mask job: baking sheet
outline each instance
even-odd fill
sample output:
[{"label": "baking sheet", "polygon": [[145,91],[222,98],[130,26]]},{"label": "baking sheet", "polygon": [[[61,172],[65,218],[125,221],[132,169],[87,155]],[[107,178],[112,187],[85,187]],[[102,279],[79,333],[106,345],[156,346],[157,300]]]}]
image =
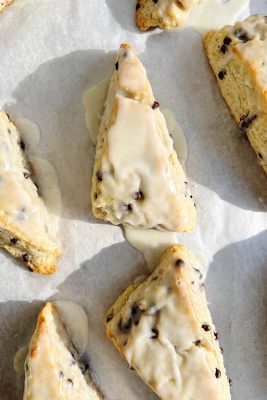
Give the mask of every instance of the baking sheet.
[{"label": "baking sheet", "polygon": [[[29,272],[18,262],[4,252],[0,251],[0,358],[0,400],[22,399],[22,379],[17,379],[13,367],[13,358],[19,347],[25,344],[32,332],[36,317],[44,300],[58,298],[72,300],[82,305],[88,313],[90,329],[88,349],[92,368],[98,377],[101,387],[108,400],[151,400],[157,398],[129,368],[106,339],[102,319],[105,312],[121,292],[138,274],[146,272],[143,257],[126,242],[119,227],[104,224],[94,219],[88,202],[94,151],[86,128],[81,99],[85,90],[110,74],[114,63],[114,52],[121,42],[129,42],[136,47],[147,69],[157,98],[163,106],[172,110],[184,131],[188,148],[187,170],[198,210],[198,228],[192,236],[179,235],[180,241],[205,254],[211,262],[206,288],[211,310],[225,350],[225,361],[229,376],[233,379],[233,400],[267,400],[267,343],[266,339],[267,317],[267,213],[261,200],[267,202],[266,178],[256,162],[255,155],[234,124],[222,99],[204,55],[200,34],[191,29],[176,33],[169,33],[156,30],[143,35],[137,31],[133,19],[135,1],[101,0],[17,0],[14,6],[0,16],[0,105],[13,117],[27,117],[39,125],[42,134],[39,154],[53,163],[58,172],[63,198],[64,210],[60,235],[64,251],[57,272],[53,277],[42,277]],[[251,12],[267,13],[267,1],[256,0],[251,3]]]}]

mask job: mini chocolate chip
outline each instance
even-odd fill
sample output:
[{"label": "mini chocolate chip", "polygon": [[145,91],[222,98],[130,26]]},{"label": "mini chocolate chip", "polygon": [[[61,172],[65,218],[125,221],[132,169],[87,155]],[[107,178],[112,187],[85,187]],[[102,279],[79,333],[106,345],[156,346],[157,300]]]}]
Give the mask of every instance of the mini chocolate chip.
[{"label": "mini chocolate chip", "polygon": [[118,70],[119,68],[119,64],[118,60],[115,64],[115,69]]},{"label": "mini chocolate chip", "polygon": [[220,346],[221,354],[224,354],[224,349],[221,347]]},{"label": "mini chocolate chip", "polygon": [[22,150],[24,151],[25,149],[25,143],[23,141],[19,141],[21,142],[19,143]]},{"label": "mini chocolate chip", "polygon": [[64,375],[62,371],[60,371],[59,374],[59,378],[62,379],[63,379],[63,377]]},{"label": "mini chocolate chip", "polygon": [[131,367],[129,368],[134,371],[135,371],[135,368]]},{"label": "mini chocolate chip", "polygon": [[232,39],[228,37],[225,37],[223,42],[225,45],[229,45],[232,41]]},{"label": "mini chocolate chip", "polygon": [[144,199],[144,195],[142,191],[137,191],[139,192],[135,192],[133,195],[133,198],[136,200],[142,200]]},{"label": "mini chocolate chip", "polygon": [[261,153],[258,153],[259,158],[263,159],[263,157]]},{"label": "mini chocolate chip", "polygon": [[238,36],[238,39],[244,43],[248,42],[249,40],[248,34],[245,32]]},{"label": "mini chocolate chip", "polygon": [[181,259],[177,259],[179,260],[176,260],[175,265],[175,267],[180,268],[184,267],[185,266],[185,262]]},{"label": "mini chocolate chip", "polygon": [[188,182],[186,181],[183,183],[188,184]]},{"label": "mini chocolate chip", "polygon": [[191,282],[192,286],[195,282],[193,281]]},{"label": "mini chocolate chip", "polygon": [[96,200],[98,198],[98,194],[96,192],[94,197],[95,197]]},{"label": "mini chocolate chip", "polygon": [[155,101],[154,102],[152,106],[152,109],[155,109],[159,107],[160,106],[159,102]]},{"label": "mini chocolate chip", "polygon": [[153,1],[156,5],[158,2],[158,0],[153,0]]},{"label": "mini chocolate chip", "polygon": [[138,11],[139,10],[141,6],[140,7],[140,3],[137,3],[136,6],[136,11]]},{"label": "mini chocolate chip", "polygon": [[72,388],[73,386],[73,381],[71,379],[67,379],[67,384],[69,388]]},{"label": "mini chocolate chip", "polygon": [[132,315],[136,315],[139,309],[137,305],[135,304],[134,304],[131,309],[131,313]]},{"label": "mini chocolate chip", "polygon": [[218,74],[219,79],[222,80],[224,79],[227,74],[226,70],[221,70]]},{"label": "mini chocolate chip", "polygon": [[243,132],[246,131],[257,117],[258,116],[254,114],[251,116],[250,117],[248,112],[247,114],[242,115],[240,118],[240,122],[239,126],[240,128]]},{"label": "mini chocolate chip", "polygon": [[198,348],[201,344],[201,340],[197,340],[193,342]]},{"label": "mini chocolate chip", "polygon": [[219,340],[219,336],[218,332],[215,331],[214,334],[215,340]]},{"label": "mini chocolate chip", "polygon": [[29,260],[29,255],[25,253],[26,254],[23,254],[22,258],[24,262],[28,262]]},{"label": "mini chocolate chip", "polygon": [[132,324],[132,321],[130,317],[127,322],[123,323],[122,318],[119,322],[118,326],[121,332],[126,333],[128,333],[131,328]]},{"label": "mini chocolate chip", "polygon": [[106,321],[107,323],[111,321],[113,319],[114,315],[114,313],[112,312],[107,316]]},{"label": "mini chocolate chip", "polygon": [[158,338],[159,334],[159,332],[157,328],[153,328],[152,330],[152,334],[151,338],[154,339]]},{"label": "mini chocolate chip", "polygon": [[196,268],[193,269],[199,274],[200,281],[201,279],[202,281],[203,276],[202,272],[198,269]]},{"label": "mini chocolate chip", "polygon": [[192,199],[193,199],[193,196],[192,195],[188,196]]},{"label": "mini chocolate chip", "polygon": [[130,204],[128,204],[124,206],[126,211],[131,212],[132,210],[132,205]]},{"label": "mini chocolate chip", "polygon": [[228,381],[230,387],[231,387],[233,382],[232,383],[232,379],[229,378]]},{"label": "mini chocolate chip", "polygon": [[218,380],[221,376],[221,371],[217,368],[216,368],[215,372],[215,376]]},{"label": "mini chocolate chip", "polygon": [[228,52],[228,47],[224,44],[223,44],[220,49],[220,51],[224,54]]},{"label": "mini chocolate chip", "polygon": [[206,324],[203,324],[202,327],[203,330],[207,332],[211,330],[211,329],[210,325]]},{"label": "mini chocolate chip", "polygon": [[97,171],[96,174],[97,179],[100,183],[103,179],[101,171]]},{"label": "mini chocolate chip", "polygon": [[11,244],[16,245],[18,241],[18,239],[16,238],[11,238],[10,241]]},{"label": "mini chocolate chip", "polygon": [[27,179],[30,177],[30,174],[26,172],[23,173],[23,174],[26,180]]}]

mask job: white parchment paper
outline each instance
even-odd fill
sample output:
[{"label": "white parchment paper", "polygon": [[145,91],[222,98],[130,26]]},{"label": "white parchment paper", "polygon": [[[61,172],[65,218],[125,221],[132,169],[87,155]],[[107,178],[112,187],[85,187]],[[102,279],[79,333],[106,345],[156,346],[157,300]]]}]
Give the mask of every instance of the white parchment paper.
[{"label": "white parchment paper", "polygon": [[[192,29],[168,33],[157,30],[141,35],[135,27],[133,16],[135,0],[18,0],[0,18],[0,104],[13,118],[23,116],[37,123],[42,133],[39,154],[53,163],[58,172],[63,197],[64,211],[60,235],[64,251],[57,273],[50,277],[42,277],[31,273],[4,252],[0,252],[0,400],[16,400],[22,398],[22,387],[13,370],[13,358],[18,348],[26,343],[31,334],[38,313],[44,300],[58,298],[76,301],[86,309],[89,319],[89,341],[88,350],[92,368],[98,377],[101,387],[108,400],[151,400],[157,398],[129,368],[106,338],[102,320],[105,312],[125,287],[139,274],[147,272],[143,257],[126,242],[119,227],[104,224],[94,219],[88,202],[90,190],[94,150],[86,130],[81,98],[85,90],[110,74],[114,64],[114,51],[125,41],[135,45],[147,69],[157,98],[161,105],[172,110],[184,131],[188,148],[187,170],[198,210],[198,228],[193,235],[179,235],[180,241],[205,254],[211,262],[206,288],[211,310],[225,350],[225,361],[229,376],[233,379],[233,400],[267,400],[267,213],[261,200],[267,201],[267,182],[248,143],[242,136],[233,121],[215,83],[204,54],[200,35]],[[251,13],[260,12],[267,13],[267,1],[256,0],[251,3]]]}]

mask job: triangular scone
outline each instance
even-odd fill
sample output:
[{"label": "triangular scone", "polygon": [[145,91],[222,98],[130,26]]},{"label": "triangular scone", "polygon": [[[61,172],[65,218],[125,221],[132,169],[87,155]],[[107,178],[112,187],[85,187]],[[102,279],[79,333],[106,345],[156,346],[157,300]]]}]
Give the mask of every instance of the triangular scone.
[{"label": "triangular scone", "polygon": [[122,224],[140,228],[154,228],[162,230],[191,232],[195,226],[196,213],[193,200],[189,192],[186,176],[174,150],[172,139],[168,132],[165,120],[159,109],[159,104],[155,99],[145,69],[138,58],[133,47],[123,44],[120,49],[111,80],[107,99],[99,133],[97,139],[96,157],[94,168],[92,190],[92,202],[93,212],[95,216],[115,224]]},{"label": "triangular scone", "polygon": [[15,0],[0,0],[0,13],[4,11],[6,8],[7,7]]},{"label": "triangular scone", "polygon": [[255,15],[257,16],[251,16],[242,22],[238,22],[233,26],[226,26],[220,30],[209,32],[206,36],[204,41],[207,55],[211,66],[215,74],[221,92],[228,105],[233,116],[242,131],[248,138],[257,155],[259,161],[267,175],[267,61],[267,16]]},{"label": "triangular scone", "polygon": [[54,235],[51,224],[51,217],[48,212],[42,199],[39,197],[37,188],[31,179],[29,166],[21,148],[21,142],[19,133],[14,125],[9,121],[8,117],[4,112],[0,111],[0,246],[4,248],[14,256],[23,260],[26,265],[33,271],[45,274],[50,274],[56,271],[56,261],[61,252],[58,241]]},{"label": "triangular scone", "polygon": [[23,400],[38,400],[42,399],[57,400],[103,400],[102,396],[98,391],[87,368],[79,363],[79,359],[77,351],[71,341],[70,337],[66,328],[60,317],[58,310],[54,304],[47,303],[39,315],[36,329],[30,342],[28,355],[25,362],[25,387]]},{"label": "triangular scone", "polygon": [[107,336],[112,340],[119,351],[146,384],[150,386],[162,400],[227,400],[231,398],[229,385],[223,363],[222,351],[219,346],[218,337],[208,309],[204,286],[201,282],[201,274],[199,270],[194,268],[197,264],[195,257],[183,246],[177,245],[166,250],[163,254],[159,265],[149,278],[142,283],[133,285],[122,294],[108,313],[106,319]]},{"label": "triangular scone", "polygon": [[136,11],[136,23],[140,30],[144,31],[152,27],[159,27],[162,29],[167,30],[172,28],[176,28],[183,24],[187,18],[192,7],[196,5],[205,0],[179,0],[181,1],[173,0],[137,0]]}]

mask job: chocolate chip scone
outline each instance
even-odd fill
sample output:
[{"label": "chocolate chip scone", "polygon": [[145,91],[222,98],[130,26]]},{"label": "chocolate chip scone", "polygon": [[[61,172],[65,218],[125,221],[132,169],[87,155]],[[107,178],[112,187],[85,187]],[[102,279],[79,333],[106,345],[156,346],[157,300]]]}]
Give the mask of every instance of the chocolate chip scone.
[{"label": "chocolate chip scone", "polygon": [[100,129],[97,139],[96,155],[93,176],[92,191],[91,195],[93,212],[96,217],[110,222],[115,225],[122,224],[140,228],[154,228],[162,230],[191,232],[195,226],[196,213],[193,201],[189,191],[187,179],[173,147],[173,141],[167,129],[166,122],[159,108],[159,103],[155,100],[145,69],[138,58],[133,47],[123,44],[120,48],[111,80]]},{"label": "chocolate chip scone", "polygon": [[76,349],[71,340],[67,330],[63,322],[60,317],[59,312],[55,305],[47,303],[38,316],[38,320],[37,325],[29,346],[29,351],[25,363],[25,387],[23,400],[103,400],[102,396],[95,385],[88,369],[88,365],[83,364],[80,360]]},{"label": "chocolate chip scone", "polygon": [[31,177],[31,167],[27,160],[23,151],[24,145],[21,141],[19,133],[14,124],[10,122],[8,117],[4,112],[0,111],[0,246],[4,248],[15,257],[20,258],[31,270],[44,274],[50,274],[56,271],[56,267],[57,259],[61,253],[60,246],[53,232],[51,221],[51,217],[47,210],[43,201],[38,194],[38,190]]},{"label": "chocolate chip scone", "polygon": [[13,3],[14,0],[0,0],[0,13],[4,11],[11,3]]},{"label": "chocolate chip scone", "polygon": [[201,275],[199,270],[195,268],[197,262],[193,254],[188,251],[184,246],[177,245],[166,250],[163,254],[159,265],[152,274],[143,283],[133,285],[124,292],[109,311],[106,318],[107,335],[114,343],[116,347],[146,384],[150,386],[162,400],[176,399],[191,400],[227,400],[231,399],[230,389],[223,362],[222,350],[219,346],[218,335],[213,324],[208,308],[204,287],[201,281]]},{"label": "chocolate chip scone", "polygon": [[222,94],[227,103],[236,122],[242,131],[248,138],[257,155],[258,159],[264,170],[267,174],[267,60],[267,17],[259,15],[251,16],[242,22],[238,22],[233,26],[226,26],[220,30],[209,32],[206,36],[204,42],[208,59],[217,79],[218,84]]},{"label": "chocolate chip scone", "polygon": [[159,27],[162,29],[167,30],[172,28],[176,28],[182,25],[186,20],[192,7],[206,0],[142,0],[137,0],[136,11],[136,22],[140,30],[144,31],[152,27]]}]

